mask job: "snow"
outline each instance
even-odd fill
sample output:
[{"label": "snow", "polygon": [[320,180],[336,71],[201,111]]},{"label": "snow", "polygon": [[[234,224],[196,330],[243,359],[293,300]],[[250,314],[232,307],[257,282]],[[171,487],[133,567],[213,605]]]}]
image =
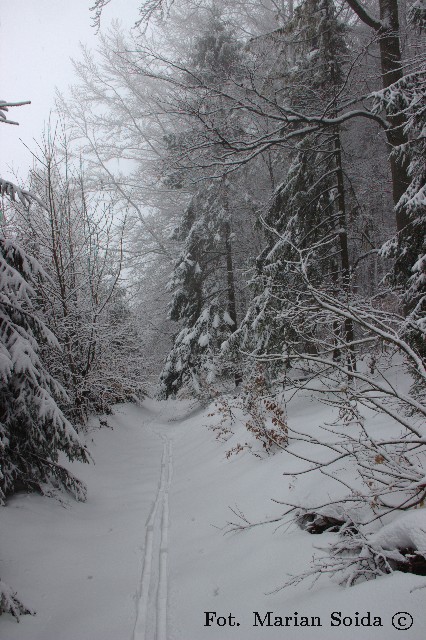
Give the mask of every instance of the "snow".
[{"label": "snow", "polygon": [[[314,501],[331,490],[324,476],[283,476],[283,471],[296,471],[298,460],[281,453],[260,460],[248,451],[226,458],[226,452],[237,441],[248,437],[240,417],[233,426],[234,435],[226,442],[217,441],[211,428],[221,421],[213,406],[202,408],[187,400],[159,402],[147,399],[141,407],[120,404],[107,419],[110,428],[98,429],[94,420],[86,439],[95,460],[95,465],[69,464],[69,468],[89,485],[87,503],[22,494],[15,496],[2,511],[0,561],[0,576],[37,615],[21,617],[19,625],[8,614],[0,617],[0,637],[6,640],[265,640],[289,637],[304,640],[324,640],[335,637],[345,640],[382,640],[402,637],[391,625],[392,615],[405,610],[415,618],[412,628],[404,632],[404,639],[423,640],[425,623],[424,590],[411,590],[426,583],[423,577],[397,573],[344,590],[326,577],[309,589],[307,583],[275,592],[289,575],[308,569],[311,556],[330,542],[335,534],[310,535],[285,521],[253,527],[241,533],[225,533],[227,521],[239,522],[239,512],[252,522],[278,517],[285,509],[271,499],[291,501],[296,494]],[[396,519],[374,534],[382,546],[410,538],[417,543],[424,529],[425,511],[420,509]],[[304,397],[289,412],[289,420],[308,433],[331,410]],[[269,610],[276,616],[320,616],[322,627],[253,627],[255,610],[263,618]],[[205,625],[207,611],[228,619],[231,614],[241,626]],[[368,611],[381,618],[382,627],[355,626],[356,611],[359,619]],[[332,611],[352,618],[352,626],[329,626]]]},{"label": "snow", "polygon": [[370,541],[376,548],[391,549],[410,549],[415,550],[426,557],[426,509],[422,508],[405,514],[382,528],[371,537]]},{"label": "snow", "polygon": [[202,347],[204,347],[208,345],[209,344],[210,336],[208,333],[201,335],[198,340],[198,344]]},{"label": "snow", "polygon": [[119,408],[114,417],[107,420],[115,428],[90,432],[89,443],[96,465],[69,465],[88,485],[89,495],[86,503],[76,503],[71,498],[64,505],[57,501],[34,495],[20,495],[11,500],[2,513],[1,559],[0,566],[2,580],[18,591],[26,605],[37,612],[36,617],[24,616],[18,625],[6,615],[0,619],[0,637],[10,640],[96,640],[114,640],[131,637],[135,620],[135,599],[141,572],[141,552],[144,542],[144,532],[156,486],[162,443],[157,436],[141,426],[148,413],[128,406],[125,417]]}]

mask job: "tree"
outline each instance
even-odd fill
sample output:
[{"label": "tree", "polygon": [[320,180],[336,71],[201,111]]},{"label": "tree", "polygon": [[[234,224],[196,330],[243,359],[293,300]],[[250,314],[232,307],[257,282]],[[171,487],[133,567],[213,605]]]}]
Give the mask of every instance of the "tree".
[{"label": "tree", "polygon": [[425,231],[426,223],[426,166],[425,162],[426,146],[422,131],[426,124],[426,116],[423,104],[426,93],[426,69],[424,60],[420,60],[419,70],[405,75],[394,83],[376,94],[377,103],[405,119],[404,132],[407,141],[394,148],[395,161],[407,167],[407,176],[409,183],[396,206],[397,211],[404,211],[408,221],[403,231],[385,245],[382,252],[389,255],[395,258],[396,285],[401,289],[401,296],[406,316],[403,332],[423,357],[426,357],[425,343],[426,285]]},{"label": "tree", "polygon": [[[382,81],[383,87],[385,89],[401,79],[403,75],[403,64],[400,39],[399,10],[398,0],[378,0],[380,16],[379,20],[374,17],[356,0],[346,0],[347,3],[360,19],[375,31],[379,45]],[[391,153],[390,160],[392,176],[393,198],[396,209],[396,221],[398,233],[402,231],[409,222],[406,212],[403,208],[397,206],[406,190],[410,181],[407,172],[408,168],[406,164],[397,161],[395,154]],[[386,130],[387,139],[391,149],[400,146],[407,142],[406,134],[404,130],[405,118],[403,113],[387,109],[386,114],[390,125]]]},{"label": "tree", "polygon": [[[32,200],[37,199],[32,193],[21,188],[9,180],[3,179],[0,175],[0,196],[6,196],[14,201],[18,198],[24,206],[28,206]],[[11,102],[3,100],[0,100],[0,123],[14,125],[18,125],[18,122],[8,119],[7,114],[10,108],[31,104],[30,101]]]},{"label": "tree", "polygon": [[[276,190],[264,220],[268,242],[257,262],[257,275],[254,281],[256,293],[239,333],[246,349],[250,344],[254,354],[276,352],[295,344],[298,351],[315,351],[321,328],[312,316],[304,283],[292,265],[297,263],[298,250],[311,250],[310,266],[311,276],[317,285],[339,297],[348,299],[351,295],[351,274],[349,250],[349,232],[346,205],[347,195],[342,160],[342,145],[340,128],[336,125],[333,129],[308,134],[296,145],[286,178]],[[286,99],[293,109],[300,109],[300,104],[308,114],[322,107],[325,117],[334,115],[344,76],[343,66],[347,50],[344,38],[344,29],[335,16],[332,4],[326,0],[304,2],[296,9],[293,20],[287,27],[291,62],[287,59],[282,63],[288,66],[283,71]],[[341,358],[340,335],[342,331],[347,344],[353,344],[354,334],[352,322],[348,317],[341,326],[337,321],[333,328],[336,338],[335,359]],[[295,325],[284,322],[288,306],[296,307],[298,311]],[[356,365],[353,347],[349,347],[346,354],[354,369]]]},{"label": "tree", "polygon": [[[176,237],[183,242],[183,249],[174,270],[171,285],[173,296],[170,308],[170,319],[184,323],[175,340],[174,346],[166,361],[160,381],[166,396],[176,391],[187,382],[199,393],[203,385],[210,384],[216,379],[218,360],[224,368],[224,361],[220,357],[220,344],[238,326],[232,224],[229,199],[230,195],[229,180],[223,179],[215,182],[208,181],[206,186],[198,189],[184,215]],[[190,55],[191,66],[200,77],[215,86],[221,86],[239,63],[240,47],[218,9],[213,4],[202,33],[197,37],[193,51]],[[226,107],[219,101],[217,119],[225,119]],[[237,386],[241,380],[237,364],[233,375]],[[187,183],[194,179],[189,170],[182,173]],[[192,131],[187,131],[187,137],[192,138]]]},{"label": "tree", "polygon": [[[291,262],[294,273],[304,280],[309,296],[305,297],[305,310],[323,330],[316,340],[317,352],[297,352],[297,348],[265,354],[257,360],[270,368],[275,363],[280,370],[285,389],[293,396],[298,390],[312,392],[326,404],[336,409],[335,420],[318,426],[317,433],[306,433],[304,428],[293,429],[289,420],[287,427],[289,441],[297,446],[282,449],[303,463],[299,471],[283,472],[290,477],[320,474],[337,485],[337,496],[328,493],[306,506],[306,494],[301,501],[283,502],[286,510],[269,522],[288,522],[289,516],[294,518],[295,523],[315,534],[333,528],[339,535],[329,546],[327,555],[313,560],[311,568],[289,579],[283,586],[295,585],[307,577],[316,580],[322,575],[330,574],[347,586],[391,572],[396,568],[416,572],[405,549],[392,548],[387,554],[375,541],[378,527],[394,516],[423,506],[426,495],[424,472],[426,463],[425,432],[426,405],[425,400],[426,370],[421,357],[401,335],[402,315],[383,307],[379,296],[369,301],[356,296],[350,302],[340,301],[316,285],[310,266],[310,250],[299,250],[298,259]],[[350,317],[357,336],[356,346],[366,348],[363,365],[357,370],[333,358],[335,344],[331,329],[337,318],[340,322]],[[409,379],[417,381],[417,385],[408,391],[396,384],[391,373],[395,367]],[[282,323],[297,326],[299,310],[289,305],[281,316]],[[256,525],[242,516],[241,520],[229,524],[229,530],[242,530]],[[385,428],[376,430],[375,417],[386,416],[382,423]],[[296,373],[282,371],[286,363],[295,367]],[[300,450],[297,443],[310,448]]]},{"label": "tree", "polygon": [[[178,81],[181,89],[201,95],[208,94],[228,101],[230,110],[244,114],[247,124],[251,119],[251,126],[243,127],[239,135],[220,127],[212,109],[192,110],[192,117],[198,119],[204,128],[204,134],[192,141],[185,154],[181,149],[180,160],[189,164],[196,155],[199,163],[207,167],[217,167],[218,171],[230,171],[241,164],[251,161],[268,149],[278,147],[310,132],[314,133],[319,128],[332,128],[358,118],[364,118],[375,121],[383,128],[389,145],[389,150],[397,149],[408,141],[404,128],[406,122],[405,115],[399,110],[394,111],[389,103],[382,116],[373,108],[350,108],[362,103],[365,97],[359,95],[346,100],[340,96],[335,105],[337,111],[326,116],[319,110],[305,110],[302,102],[292,109],[281,100],[281,94],[269,95],[265,90],[265,83],[248,70],[242,81],[233,77],[233,82],[219,88],[193,72],[189,73],[186,85],[182,80]],[[357,0],[349,3],[366,25],[374,29],[381,59],[381,80],[385,89],[403,77],[403,61],[400,44],[398,5],[396,0],[384,0],[379,3],[381,19],[374,19]],[[408,165],[403,161],[398,161],[395,153],[390,153],[390,160],[393,200],[396,207],[409,185]],[[409,216],[403,207],[399,206],[395,211],[395,219],[398,232],[401,236],[409,223]],[[147,56],[162,63],[180,73],[184,70],[181,62],[171,60],[147,50]],[[411,266],[399,275],[406,280],[411,276],[411,267],[417,259],[411,252],[408,241],[404,250],[411,255]],[[267,36],[278,39],[284,37],[285,29],[280,28]],[[166,82],[170,81],[170,76],[161,72],[157,75]],[[261,117],[265,125],[259,128],[254,122]],[[350,75],[344,80],[344,86],[350,86]],[[349,72],[353,74],[354,64],[349,67]],[[178,82],[175,73],[172,82]],[[208,152],[214,149],[215,153],[209,156]],[[222,153],[216,152],[221,144]]]},{"label": "tree", "polygon": [[59,452],[65,452],[70,459],[89,460],[88,452],[71,425],[60,410],[55,399],[66,396],[64,390],[49,374],[40,357],[41,344],[45,343],[60,348],[56,340],[43,322],[37,317],[34,306],[34,283],[37,278],[47,278],[37,261],[29,256],[12,241],[2,236],[0,240],[1,260],[0,264],[1,280],[1,346],[2,350],[1,389],[1,436],[2,440],[1,463],[2,468],[1,499],[20,488],[43,490],[42,485],[53,479],[75,494],[79,499],[84,499],[85,493],[83,485],[68,471],[57,462]]},{"label": "tree", "polygon": [[[158,14],[161,18],[167,14],[174,2],[174,0],[144,0],[139,7],[139,12],[140,16],[135,25],[145,24],[152,18]],[[100,23],[103,9],[112,1],[110,0],[94,0],[94,5],[89,9],[94,12],[93,19],[93,24],[96,29],[100,29]]]},{"label": "tree", "polygon": [[[7,495],[22,489],[48,492],[51,486],[62,486],[81,500],[85,500],[85,486],[58,462],[59,453],[64,453],[68,458],[88,462],[90,458],[88,451],[58,405],[58,401],[67,399],[63,388],[48,372],[42,357],[42,346],[47,343],[54,349],[59,348],[56,339],[37,314],[35,303],[35,282],[48,279],[40,264],[16,243],[5,235],[4,221],[0,219],[0,498],[2,505]],[[0,613],[8,612],[16,617],[29,611],[6,584],[0,581]],[[34,195],[5,180],[0,180],[1,193],[14,201],[16,195],[25,207],[38,198]],[[12,103],[2,102],[0,106],[1,122],[10,123],[3,114]]]},{"label": "tree", "polygon": [[[404,74],[404,61],[401,48],[401,37],[398,0],[379,0],[380,19],[375,18],[356,0],[345,0],[360,19],[375,32],[379,45],[383,90],[376,94],[376,110],[381,107],[385,111],[389,126],[385,131],[390,149],[390,163],[392,178],[393,200],[396,219],[397,235],[393,242],[385,247],[385,251],[394,257],[394,281],[397,287],[403,287],[402,301],[409,328],[407,334],[424,353],[423,339],[412,323],[411,315],[416,308],[414,323],[418,325],[419,317],[424,314],[424,297],[426,292],[423,278],[420,274],[424,271],[424,191],[426,183],[426,175],[421,158],[422,151],[419,130],[424,119],[424,114],[419,106],[424,95],[424,57],[415,58],[412,63],[417,70]],[[409,13],[409,20],[421,30],[424,25],[424,12],[415,2]]]},{"label": "tree", "polygon": [[114,198],[100,191],[95,194],[89,191],[83,168],[76,169],[69,158],[70,152],[66,135],[57,131],[49,131],[38,151],[38,162],[31,174],[31,188],[47,205],[43,207],[35,206],[31,212],[20,206],[15,207],[14,224],[22,243],[44,264],[49,276],[49,283],[40,281],[36,287],[39,310],[57,337],[62,348],[61,356],[47,349],[45,354],[51,372],[66,388],[72,402],[64,408],[74,424],[84,425],[91,413],[108,413],[113,403],[128,400],[142,392],[141,370],[141,355],[137,338],[131,324],[133,316],[120,283],[123,261],[123,237],[125,221],[119,221],[114,209]]},{"label": "tree", "polygon": [[212,184],[194,197],[175,236],[183,242],[183,248],[175,267],[170,284],[173,297],[170,306],[170,319],[180,323],[181,328],[174,340],[174,345],[166,360],[160,379],[161,391],[166,397],[177,392],[182,386],[188,386],[197,394],[205,392],[205,387],[213,382],[218,374],[218,363],[221,359],[220,345],[237,326],[234,274],[232,257],[231,221],[226,205],[225,186]]},{"label": "tree", "polygon": [[[7,496],[18,490],[37,490],[48,495],[50,487],[62,486],[80,500],[85,500],[85,487],[75,476],[58,462],[59,453],[64,453],[70,459],[88,462],[90,457],[88,452],[57,403],[66,400],[65,390],[48,372],[41,358],[42,344],[50,344],[52,348],[59,348],[57,341],[42,321],[37,317],[34,305],[35,292],[33,286],[36,279],[45,278],[45,274],[36,260],[27,255],[16,243],[5,238],[1,230],[0,235],[0,473],[0,499],[2,504]],[[7,586],[0,581],[0,613],[9,612],[14,616],[30,612]]]}]

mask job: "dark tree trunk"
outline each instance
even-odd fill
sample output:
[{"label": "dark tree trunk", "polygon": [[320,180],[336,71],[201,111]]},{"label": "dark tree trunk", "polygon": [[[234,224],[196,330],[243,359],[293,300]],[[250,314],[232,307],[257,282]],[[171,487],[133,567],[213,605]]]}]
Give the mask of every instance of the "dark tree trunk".
[{"label": "dark tree trunk", "polygon": [[[229,222],[227,222],[225,226],[226,241],[225,239],[226,259],[227,280],[228,302],[227,309],[230,317],[233,322],[233,331],[237,330],[237,311],[236,307],[235,284],[232,249],[231,234],[231,230]],[[242,382],[242,375],[240,370],[237,365],[234,376],[236,387]]]},{"label": "dark tree trunk", "polygon": [[[383,88],[387,88],[403,77],[401,49],[399,31],[398,0],[379,0],[381,26],[378,30]],[[408,187],[410,181],[406,164],[399,162],[392,153],[390,159],[390,164],[392,179],[393,200],[395,207]],[[405,115],[399,113],[395,115],[388,112],[387,117],[393,128],[387,132],[387,139],[391,149],[406,143],[407,137],[404,132],[406,121]],[[396,211],[396,224],[398,233],[408,225],[409,219],[404,209],[400,206]]]},{"label": "dark tree trunk", "polygon": [[[226,272],[227,276],[227,310],[230,317],[233,322],[233,333],[237,328],[237,311],[236,302],[235,283],[231,234],[231,226],[229,220],[224,224],[225,242]],[[225,178],[222,185],[223,189],[223,202],[225,210],[229,215],[229,205],[226,178]],[[237,361],[234,375],[235,385],[238,386],[242,383],[242,374]]]},{"label": "dark tree trunk", "polygon": [[[400,41],[400,33],[398,9],[398,0],[379,0],[380,19],[373,18],[357,0],[345,0],[364,23],[374,29],[378,37],[379,44],[383,89],[388,87],[403,77],[402,60]],[[390,159],[393,200],[395,208],[410,183],[406,164],[398,162],[392,153]],[[407,142],[407,137],[404,132],[406,121],[405,115],[388,113],[387,117],[392,127],[387,133],[387,138],[390,150]],[[409,223],[409,219],[405,210],[401,207],[395,209],[396,213],[396,224],[398,232],[402,231]]]},{"label": "dark tree trunk", "polygon": [[[339,238],[342,279],[343,291],[348,301],[350,293],[350,263],[348,237],[347,218],[345,195],[344,175],[342,161],[342,152],[340,132],[337,127],[334,137],[334,144],[336,171],[338,194],[337,198],[338,212]],[[344,322],[344,327],[345,341],[350,345],[348,357],[348,369],[356,371],[356,359],[354,347],[354,331],[352,319],[348,318]]]}]

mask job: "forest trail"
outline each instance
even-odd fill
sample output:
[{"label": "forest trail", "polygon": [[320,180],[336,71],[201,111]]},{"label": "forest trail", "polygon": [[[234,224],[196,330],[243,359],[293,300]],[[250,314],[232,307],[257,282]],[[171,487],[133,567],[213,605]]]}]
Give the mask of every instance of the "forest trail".
[{"label": "forest trail", "polygon": [[95,420],[87,435],[87,443],[96,464],[66,463],[88,486],[87,503],[79,503],[62,494],[59,500],[34,495],[19,494],[10,500],[8,507],[2,513],[2,548],[7,548],[9,553],[6,558],[2,555],[2,579],[7,580],[29,607],[36,611],[36,616],[22,616],[18,625],[9,615],[0,617],[0,639],[5,640],[167,640],[168,591],[169,499],[173,470],[172,430],[167,415],[163,418],[157,402],[147,399],[142,406],[119,405],[107,419],[109,428],[99,429]]},{"label": "forest trail", "polygon": [[160,478],[156,495],[146,527],[143,563],[135,626],[132,640],[149,640],[153,638],[157,640],[167,640],[167,632],[168,556],[169,521],[169,494],[173,470],[172,445],[171,441],[166,435],[158,434],[163,443]]},{"label": "forest trail", "polygon": [[[300,529],[270,525],[251,529],[240,535],[223,535],[228,520],[237,520],[239,512],[254,522],[282,513],[282,505],[271,502],[271,498],[281,498],[294,490],[281,475],[290,463],[279,454],[263,460],[249,453],[226,457],[230,442],[218,442],[213,432],[205,427],[217,425],[220,419],[213,406],[203,409],[188,402],[157,402],[147,399],[142,406],[118,405],[107,419],[110,428],[99,429],[94,422],[87,438],[96,463],[91,465],[71,464],[71,470],[88,484],[88,501],[80,504],[63,496],[61,501],[32,494],[17,494],[2,511],[0,560],[0,577],[14,588],[26,605],[37,611],[36,616],[22,616],[18,625],[9,615],[0,617],[0,640],[230,640],[282,640],[286,631],[296,640],[397,640],[401,635],[390,625],[393,613],[403,610],[411,612],[417,623],[403,637],[409,640],[424,640],[424,590],[411,592],[413,587],[424,583],[423,577],[404,574],[381,579],[379,597],[377,580],[346,590],[331,584],[310,591],[305,585],[267,595],[282,584],[285,577],[307,567],[319,541]],[[296,611],[304,615],[321,616],[322,626],[307,634],[305,628],[260,628],[254,624],[254,611],[291,615]],[[330,628],[328,620],[331,611],[369,611],[383,617],[383,627],[373,629],[356,627]],[[303,412],[303,429],[318,421],[318,406],[313,404],[309,413]],[[303,479],[310,494],[317,489]],[[206,611],[215,621],[206,626]],[[241,429],[236,438],[247,437]],[[243,427],[233,422],[234,430]]]}]

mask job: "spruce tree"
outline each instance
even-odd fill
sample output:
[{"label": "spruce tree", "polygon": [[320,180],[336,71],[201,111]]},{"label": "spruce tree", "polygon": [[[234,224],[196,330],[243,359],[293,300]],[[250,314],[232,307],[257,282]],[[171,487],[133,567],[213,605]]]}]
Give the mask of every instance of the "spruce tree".
[{"label": "spruce tree", "polygon": [[183,243],[182,251],[176,263],[170,283],[172,298],[169,310],[169,318],[181,324],[181,328],[175,337],[173,346],[167,358],[160,378],[161,394],[167,397],[174,394],[185,385],[195,393],[201,393],[205,384],[211,384],[216,378],[220,356],[220,345],[236,327],[235,301],[230,294],[229,272],[233,265],[228,265],[231,239],[229,211],[224,207],[223,185],[211,184],[208,188],[195,196],[186,211],[181,224],[174,236]]},{"label": "spruce tree", "polygon": [[[264,220],[269,243],[257,261],[257,275],[254,282],[258,294],[254,299],[244,323],[248,327],[240,332],[245,343],[254,330],[253,347],[256,353],[267,352],[279,353],[284,349],[295,349],[299,352],[316,350],[316,336],[322,329],[315,319],[313,306],[298,265],[301,254],[308,263],[308,276],[314,284],[341,298],[350,296],[350,264],[346,199],[342,160],[341,133],[338,126],[321,128],[316,132],[306,134],[294,149],[286,178],[277,189]],[[295,10],[293,19],[286,28],[287,58],[284,71],[282,92],[286,106],[309,116],[323,110],[324,117],[336,116],[337,98],[343,82],[343,66],[346,53],[345,30],[337,19],[333,3],[329,0],[306,0]],[[336,344],[334,358],[341,357],[339,344],[353,342],[353,327],[349,320],[342,325],[332,326]],[[295,307],[299,308],[295,322],[289,322],[289,314],[293,316]],[[353,354],[348,353],[351,366],[355,366]]]},{"label": "spruce tree", "polygon": [[41,357],[41,345],[47,343],[58,346],[55,338],[43,322],[36,315],[34,307],[34,279],[46,277],[39,264],[12,241],[0,235],[0,461],[1,465],[0,496],[2,501],[8,495],[20,489],[44,491],[47,485],[61,485],[80,499],[85,500],[85,486],[58,462],[59,453],[64,452],[70,460],[89,461],[89,455],[74,429],[65,417],[57,404],[58,399],[65,396],[64,390],[49,374]]},{"label": "spruce tree", "polygon": [[[229,181],[224,177],[215,181],[208,179],[193,197],[183,216],[182,221],[175,234],[175,239],[182,243],[182,250],[174,269],[170,285],[173,295],[169,313],[171,319],[181,324],[181,329],[175,337],[173,346],[166,360],[160,379],[161,394],[167,397],[186,386],[198,394],[215,380],[221,355],[220,344],[237,328],[237,313],[234,270],[232,220],[229,198]],[[202,92],[209,87],[205,100],[216,110],[217,127],[233,127],[227,121],[226,104],[220,92],[230,75],[235,72],[239,62],[240,45],[224,21],[217,7],[213,5],[202,34],[197,38],[190,56],[190,66]],[[233,373],[235,383],[239,385],[240,379],[238,368],[229,363],[229,369],[226,373]],[[211,87],[217,87],[218,95],[211,91]],[[221,360],[221,368],[226,367]]]},{"label": "spruce tree", "polygon": [[407,122],[404,129],[407,141],[394,149],[392,153],[396,161],[406,166],[410,182],[396,205],[396,211],[403,211],[408,221],[407,225],[383,247],[383,254],[393,257],[395,265],[393,283],[400,294],[406,317],[403,330],[405,336],[425,360],[426,356],[425,338],[426,334],[426,215],[426,144],[424,132],[426,125],[426,110],[424,105],[426,97],[426,63],[421,59],[417,70],[406,75],[395,83],[375,95],[377,109],[384,108],[389,112],[402,115]]},{"label": "spruce tree", "polygon": [[[45,275],[38,262],[27,254],[14,242],[6,238],[0,230],[0,503],[4,504],[6,497],[19,490],[49,492],[50,487],[62,486],[80,500],[85,500],[86,486],[58,462],[59,453],[65,453],[68,458],[88,462],[89,454],[57,404],[59,398],[65,399],[64,389],[49,375],[41,356],[41,347],[44,343],[58,348],[57,341],[43,322],[37,317],[34,306],[35,291],[33,286],[36,279],[43,279]],[[16,618],[30,612],[9,586],[0,580],[0,613],[9,613]]]}]

